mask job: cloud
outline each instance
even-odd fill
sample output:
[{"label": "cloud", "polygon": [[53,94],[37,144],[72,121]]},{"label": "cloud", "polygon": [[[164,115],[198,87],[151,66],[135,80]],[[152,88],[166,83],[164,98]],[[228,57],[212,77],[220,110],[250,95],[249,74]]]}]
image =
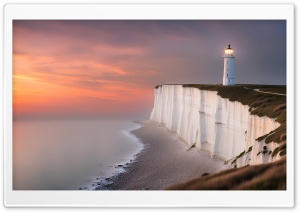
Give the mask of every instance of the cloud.
[{"label": "cloud", "polygon": [[[70,113],[79,113],[81,107],[90,108],[89,114],[105,114],[109,110],[116,114],[119,109],[116,105],[130,105],[121,111],[127,115],[132,108],[148,116],[152,107],[153,93],[153,87],[159,84],[186,83],[193,83],[214,84],[221,83],[223,71],[223,50],[230,43],[235,50],[236,78],[237,83],[286,84],[286,22],[278,20],[237,21],[165,20],[150,20],[122,21],[114,20],[72,21],[16,20],[13,24],[14,91],[15,95],[14,101],[32,108],[39,107],[39,116],[50,111],[54,114],[63,111]],[[45,96],[60,106],[51,107],[46,105]],[[140,105],[139,102],[146,102],[141,111],[133,105]],[[87,106],[88,102],[94,102],[97,106]],[[76,105],[64,104],[68,100]],[[26,114],[26,109],[22,110],[21,114]],[[69,112],[67,107],[73,107]]]}]

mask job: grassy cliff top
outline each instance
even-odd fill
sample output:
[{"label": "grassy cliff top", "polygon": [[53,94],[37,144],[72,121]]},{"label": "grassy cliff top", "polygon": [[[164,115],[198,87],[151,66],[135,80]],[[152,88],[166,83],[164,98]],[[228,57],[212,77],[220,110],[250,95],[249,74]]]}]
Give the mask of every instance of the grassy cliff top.
[{"label": "grassy cliff top", "polygon": [[[266,116],[270,118],[275,118],[276,121],[280,123],[280,127],[273,131],[257,139],[259,141],[266,138],[265,143],[273,142],[280,143],[285,146],[286,136],[286,85],[262,85],[244,84],[240,84],[232,86],[215,85],[201,84],[183,84],[182,87],[190,87],[197,88],[203,90],[216,91],[220,97],[229,99],[229,101],[237,101],[244,105],[249,105],[249,112],[253,115],[257,115],[261,117]],[[285,156],[286,151],[285,147],[280,149],[282,150],[277,152],[278,153]],[[159,85],[155,87],[156,89],[162,85]]]},{"label": "grassy cliff top", "polygon": [[[194,84],[183,84],[182,87],[193,87],[202,90],[217,91],[217,94],[223,98],[227,98],[230,101],[237,101],[241,103],[250,107],[249,111],[254,115],[262,116],[266,116],[270,118],[276,118],[276,122],[282,123],[286,121],[286,85],[257,85],[241,84],[233,86],[214,85]],[[162,85],[159,85],[154,88],[160,87]]]},{"label": "grassy cliff top", "polygon": [[239,84],[232,86],[224,86],[220,84],[214,84],[216,85],[210,84],[164,84],[155,86],[155,88],[161,87],[162,85],[181,85],[184,87],[193,87],[198,88],[201,90],[210,90],[214,91],[229,90],[233,89],[234,90],[241,88],[259,89],[261,91],[266,92],[270,92],[282,94],[286,94],[286,85],[273,85],[253,84]]},{"label": "grassy cliff top", "polygon": [[[241,103],[250,107],[249,111],[254,115],[262,116],[266,116],[270,118],[276,118],[276,122],[282,123],[286,121],[286,96],[283,94],[286,94],[286,85],[247,85],[247,84],[231,86],[215,85],[188,84],[186,84],[182,87],[193,87],[198,89],[203,90],[217,91],[217,94],[223,98],[226,98],[230,101],[237,101]],[[281,93],[283,95],[277,95]]]},{"label": "grassy cliff top", "polygon": [[[278,155],[283,156],[279,161],[253,166],[249,166],[226,170],[215,174],[203,176],[186,182],[171,186],[166,189],[175,190],[258,190],[286,190],[286,159],[284,155],[286,155],[286,85],[257,85],[241,84],[233,86],[214,85],[192,84],[184,84],[183,87],[191,87],[203,90],[216,91],[219,96],[229,99],[229,101],[237,101],[244,105],[248,105],[250,114],[261,116],[266,116],[270,118],[275,118],[276,121],[280,123],[279,127],[273,131],[256,139],[258,143],[264,139],[266,143],[273,142],[280,143],[280,145],[273,151],[272,156]],[[160,87],[161,85],[155,87]]]}]

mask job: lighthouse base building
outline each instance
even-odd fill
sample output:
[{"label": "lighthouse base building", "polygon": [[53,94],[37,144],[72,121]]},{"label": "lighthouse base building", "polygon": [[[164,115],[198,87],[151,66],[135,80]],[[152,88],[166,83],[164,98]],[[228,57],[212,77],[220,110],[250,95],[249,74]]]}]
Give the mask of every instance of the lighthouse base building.
[{"label": "lighthouse base building", "polygon": [[226,86],[235,85],[235,79],[234,64],[234,60],[233,49],[232,49],[229,44],[227,49],[225,49],[225,53],[223,57],[224,59],[224,70],[223,81],[223,85]]}]

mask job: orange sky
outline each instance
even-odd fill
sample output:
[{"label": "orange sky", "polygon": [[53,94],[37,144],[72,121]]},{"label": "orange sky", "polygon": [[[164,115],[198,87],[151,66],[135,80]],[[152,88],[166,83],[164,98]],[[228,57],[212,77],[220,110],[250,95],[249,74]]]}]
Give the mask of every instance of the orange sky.
[{"label": "orange sky", "polygon": [[[122,117],[145,114],[149,115],[151,107],[153,103],[153,87],[145,87],[141,86],[136,83],[117,79],[123,77],[133,77],[139,73],[133,73],[119,66],[114,64],[109,60],[103,58],[109,55],[130,55],[134,56],[143,54],[142,49],[129,47],[119,47],[102,42],[91,44],[84,39],[72,36],[71,31],[64,35],[65,29],[60,29],[62,23],[48,22],[48,24],[62,31],[58,32],[49,32],[18,24],[14,26],[13,80],[13,101],[14,117],[18,118],[41,117]],[[145,73],[140,72],[140,74],[151,76],[155,75],[155,72],[149,71]],[[72,48],[83,48],[83,51],[76,51],[72,52]]]},{"label": "orange sky", "polygon": [[[14,113],[15,116],[36,117],[44,116],[49,117],[65,116],[76,117],[94,116],[105,117],[114,117],[120,115],[124,115],[125,112],[131,115],[137,112],[141,113],[145,106],[153,104],[149,97],[153,96],[153,89],[137,87],[133,84],[124,82],[106,80],[101,78],[102,72],[108,72],[117,77],[118,76],[128,75],[128,73],[117,67],[107,64],[96,63],[92,61],[78,61],[77,59],[65,61],[56,61],[52,56],[30,56],[14,53],[13,95]],[[43,67],[58,69],[56,74],[40,71]],[[85,66],[97,70],[97,72],[86,73]],[[138,98],[141,102],[136,101]],[[148,96],[146,100],[144,96]]]},{"label": "orange sky", "polygon": [[236,79],[238,83],[250,83],[285,84],[285,21],[95,21],[51,21],[15,20],[13,24],[13,110],[14,118],[65,117],[149,118],[153,104],[153,90],[156,85],[162,84],[185,83],[193,83],[214,84],[222,82],[223,62],[223,49],[231,43],[236,55]]}]

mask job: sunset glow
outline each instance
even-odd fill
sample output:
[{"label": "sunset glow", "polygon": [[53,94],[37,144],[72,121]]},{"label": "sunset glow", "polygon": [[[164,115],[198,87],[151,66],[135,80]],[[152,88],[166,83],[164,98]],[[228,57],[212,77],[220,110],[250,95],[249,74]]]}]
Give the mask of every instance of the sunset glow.
[{"label": "sunset glow", "polygon": [[[247,48],[251,42],[239,35],[249,28],[253,27],[253,22],[237,23],[232,28],[242,28],[246,30],[237,31],[230,28],[226,31],[226,26],[217,21],[209,22],[185,21],[14,21],[13,28],[13,106],[15,118],[42,117],[142,117],[148,117],[153,106],[153,89],[157,84],[178,83],[220,83],[222,76],[222,49],[229,43],[234,43],[237,59],[237,76],[240,82],[245,79],[244,83],[252,79],[248,75],[247,69],[242,69],[242,63],[251,51],[259,51],[260,46],[256,48]],[[285,23],[262,22],[262,24],[255,24],[258,28],[262,25],[269,26],[268,30],[259,30],[260,37],[255,38],[261,43],[265,42],[264,33],[279,32]],[[273,60],[278,64],[267,62],[260,67],[269,69],[280,75],[284,75],[285,60]],[[281,34],[274,34],[273,38],[281,40],[272,48],[277,49],[283,48]],[[260,71],[255,67],[244,66],[250,69]],[[277,58],[281,55],[272,54]],[[284,82],[269,82],[271,83],[286,83]],[[260,50],[265,55],[265,50]],[[219,38],[219,32],[223,32]],[[276,66],[276,71],[272,66]],[[276,79],[280,79],[277,75]]]}]

